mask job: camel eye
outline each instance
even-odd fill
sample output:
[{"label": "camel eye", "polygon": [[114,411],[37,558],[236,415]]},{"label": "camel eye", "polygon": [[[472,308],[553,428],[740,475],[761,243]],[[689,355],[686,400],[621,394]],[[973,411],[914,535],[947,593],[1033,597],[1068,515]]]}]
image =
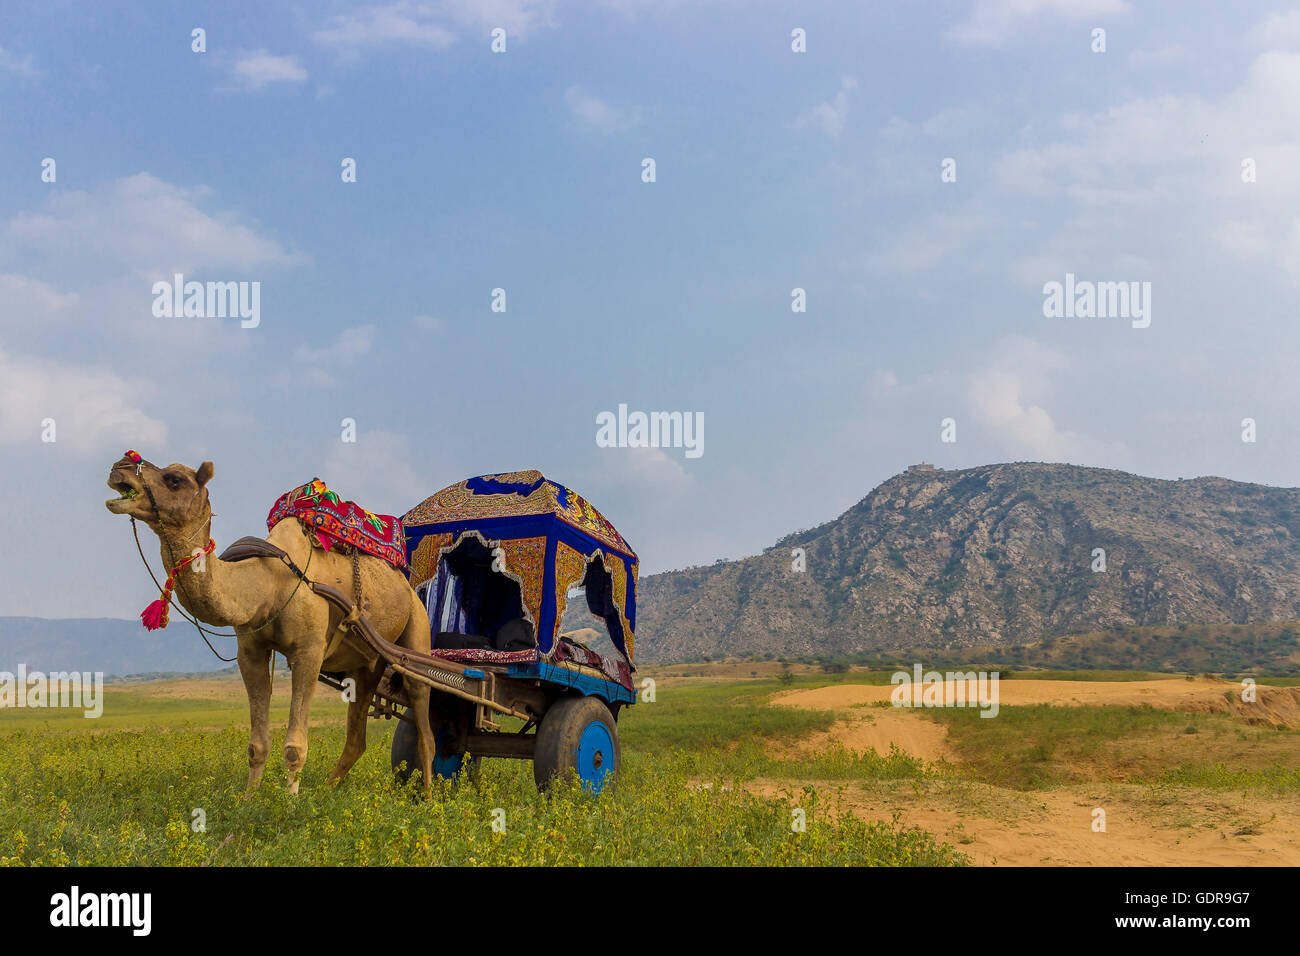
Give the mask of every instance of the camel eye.
[{"label": "camel eye", "polygon": [[176,489],[180,487],[182,483],[182,479],[175,475],[169,474],[164,476],[164,480],[170,489]]}]

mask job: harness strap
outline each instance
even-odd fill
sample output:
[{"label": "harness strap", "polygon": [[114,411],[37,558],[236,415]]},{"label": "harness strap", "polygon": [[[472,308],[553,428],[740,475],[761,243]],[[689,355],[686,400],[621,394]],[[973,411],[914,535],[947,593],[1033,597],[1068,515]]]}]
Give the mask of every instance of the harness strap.
[{"label": "harness strap", "polygon": [[322,662],[328,659],[331,655],[340,645],[354,627],[358,625],[361,611],[357,605],[353,605],[351,611],[341,619],[338,625],[331,635],[322,658]]}]

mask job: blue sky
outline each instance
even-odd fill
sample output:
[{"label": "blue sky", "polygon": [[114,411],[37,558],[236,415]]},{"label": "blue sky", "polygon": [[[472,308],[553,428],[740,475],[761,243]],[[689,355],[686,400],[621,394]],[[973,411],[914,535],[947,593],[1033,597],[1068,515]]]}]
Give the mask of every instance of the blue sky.
[{"label": "blue sky", "polygon": [[[0,16],[0,492],[11,505],[11,546],[0,560],[0,615],[131,616],[151,597],[125,523],[104,511],[106,468],[129,446],[157,462],[213,460],[217,543],[258,532],[276,495],[315,475],[374,510],[397,513],[467,475],[535,467],[586,495],[626,534],[649,572],[755,553],[786,532],[828,520],[915,460],[957,468],[1004,460],[1072,461],[1170,478],[1206,475],[1296,485],[1296,308],[1300,266],[1300,14],[1281,4],[1133,3],[1122,0],[954,0],[937,4],[455,0],[451,2],[259,4],[6,3]],[[1045,319],[1042,286],[1069,273],[1096,281],[1151,282],[1152,324],[1139,330],[1123,318]],[[153,316],[152,284],[179,271],[194,281],[259,281],[262,322]],[[596,415],[619,407],[704,414],[705,451],[596,447]],[[357,420],[357,442],[340,441],[342,418]],[[340,181],[343,158],[357,160],[357,183]],[[957,442],[940,441],[940,420],[957,421]],[[1257,420],[1258,441],[1240,441],[1244,417]],[[506,289],[507,312],[490,311],[492,289]],[[791,312],[793,288],[806,289],[807,312]],[[642,158],[655,159],[657,182],[641,182]],[[506,53],[490,51],[493,28],[506,30]],[[956,159],[957,181],[940,181],[944,158]],[[193,28],[206,30],[206,53],[191,51]],[[791,51],[793,29],[806,30],[807,52]],[[57,441],[41,441],[43,419],[56,420]],[[56,182],[41,181],[44,158],[56,160]],[[1094,28],[1106,30],[1106,52],[1092,52]],[[1242,160],[1254,160],[1256,181],[1242,182]]]}]

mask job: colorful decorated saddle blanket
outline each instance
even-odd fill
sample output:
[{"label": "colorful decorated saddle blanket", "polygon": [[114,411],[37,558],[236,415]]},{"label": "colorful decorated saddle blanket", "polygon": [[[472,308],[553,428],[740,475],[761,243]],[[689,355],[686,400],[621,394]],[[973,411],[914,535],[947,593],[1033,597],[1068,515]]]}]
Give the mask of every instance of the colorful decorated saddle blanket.
[{"label": "colorful decorated saddle blanket", "polygon": [[317,478],[282,495],[271,509],[267,519],[268,532],[286,518],[298,518],[314,534],[323,549],[327,551],[341,542],[384,560],[399,570],[406,570],[404,530],[401,519],[390,515],[377,515],[350,501],[343,500]]}]

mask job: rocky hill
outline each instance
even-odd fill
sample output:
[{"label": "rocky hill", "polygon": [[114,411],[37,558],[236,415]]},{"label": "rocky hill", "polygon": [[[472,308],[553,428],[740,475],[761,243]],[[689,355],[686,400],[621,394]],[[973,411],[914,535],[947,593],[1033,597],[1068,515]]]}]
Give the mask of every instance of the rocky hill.
[{"label": "rocky hill", "polygon": [[[638,611],[638,661],[653,662],[723,655],[753,656],[852,655],[879,648],[1019,645],[1048,636],[1142,625],[1225,624],[1300,618],[1300,489],[1277,488],[1210,477],[1168,482],[1110,470],[1056,464],[1010,463],[953,471],[924,471],[895,475],[838,518],[812,530],[787,536],[760,556],[651,576],[641,584]],[[1105,570],[1095,570],[1095,548],[1105,551]],[[805,571],[795,570],[800,548]]]}]

